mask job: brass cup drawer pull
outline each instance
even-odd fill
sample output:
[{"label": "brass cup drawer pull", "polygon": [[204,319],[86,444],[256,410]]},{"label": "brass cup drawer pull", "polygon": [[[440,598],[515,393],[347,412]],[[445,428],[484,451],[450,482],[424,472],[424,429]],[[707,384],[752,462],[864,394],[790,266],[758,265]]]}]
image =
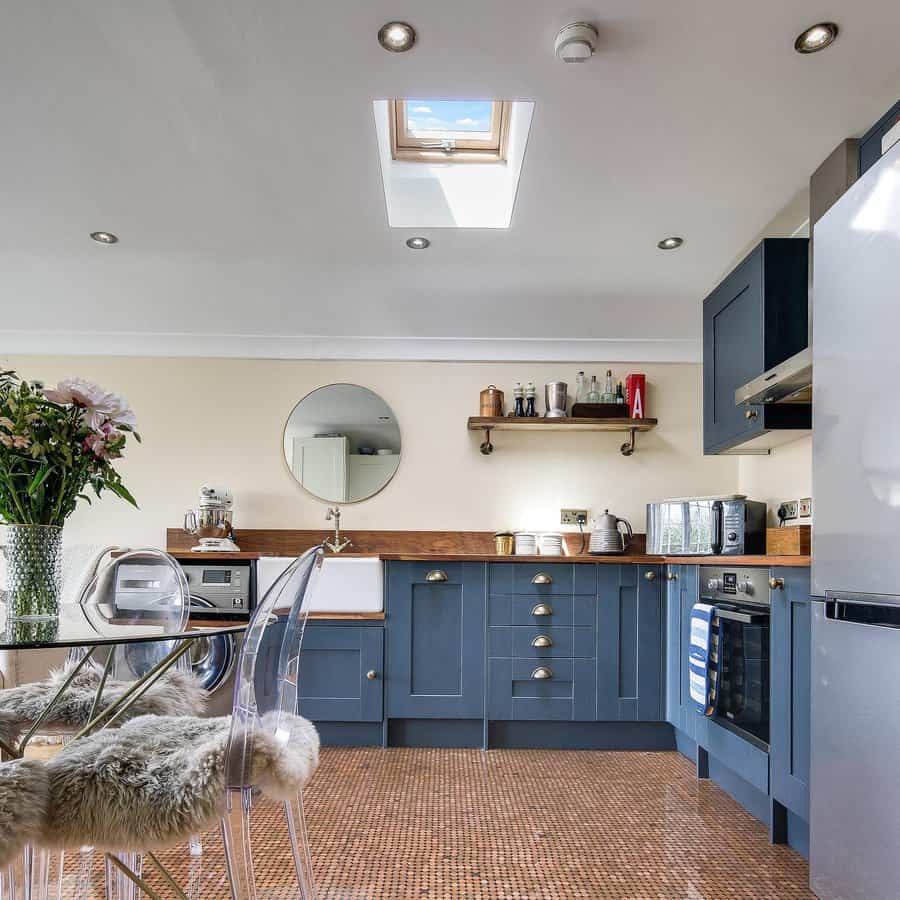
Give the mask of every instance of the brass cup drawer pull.
[{"label": "brass cup drawer pull", "polygon": [[371,681],[377,680],[378,675],[375,670],[369,670],[366,674],[366,678]]},{"label": "brass cup drawer pull", "polygon": [[531,583],[535,585],[547,585],[552,584],[552,577],[545,573],[537,573],[532,579]]},{"label": "brass cup drawer pull", "polygon": [[542,634],[535,637],[531,642],[531,646],[534,648],[548,648],[553,646],[552,639],[547,635]]},{"label": "brass cup drawer pull", "polygon": [[655,580],[657,576],[654,571],[650,570],[650,571],[645,572],[644,576],[646,580],[651,582]]},{"label": "brass cup drawer pull", "polygon": [[544,666],[534,669],[530,677],[535,680],[546,680],[552,678],[552,670],[548,667],[542,667]]},{"label": "brass cup drawer pull", "polygon": [[534,606],[531,612],[531,616],[539,616],[543,617],[550,616],[554,613],[550,605],[541,603]]},{"label": "brass cup drawer pull", "polygon": [[432,570],[427,573],[425,577],[426,582],[433,583],[444,582],[448,581],[448,576],[443,570]]},{"label": "brass cup drawer pull", "polygon": [[677,581],[678,577],[677,573],[672,572],[668,572],[666,576],[666,577],[668,581],[672,582]]},{"label": "brass cup drawer pull", "polygon": [[770,589],[774,590],[778,590],[783,589],[785,583],[783,578],[773,577],[769,579],[769,585]]}]

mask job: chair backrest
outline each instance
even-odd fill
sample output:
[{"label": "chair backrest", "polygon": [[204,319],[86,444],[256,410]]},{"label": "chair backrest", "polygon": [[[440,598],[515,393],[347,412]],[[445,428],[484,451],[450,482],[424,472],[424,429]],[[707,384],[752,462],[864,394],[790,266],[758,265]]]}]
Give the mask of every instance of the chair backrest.
[{"label": "chair backrest", "polygon": [[[266,730],[279,739],[286,732],[281,726],[281,717],[297,715],[299,707],[299,675],[301,647],[308,615],[313,586],[324,556],[324,548],[320,545],[312,548],[292,562],[257,605],[245,634],[236,674],[233,713],[227,753],[227,784],[231,789],[249,786],[251,781],[253,736],[256,731]],[[269,714],[263,721],[257,695],[258,685],[268,678],[274,679],[274,703],[267,704]],[[270,666],[276,660],[274,672],[257,671],[259,666]]]},{"label": "chair backrest", "polygon": [[[102,632],[105,626],[114,621],[127,621],[159,627],[165,633],[182,633],[187,625],[190,609],[190,594],[188,584],[182,568],[175,559],[163,551],[154,549],[140,549],[126,552],[102,563],[85,589],[79,601],[84,615],[93,626]],[[112,648],[113,662],[110,674],[114,679],[133,680],[144,675],[174,649],[175,641],[156,641],[121,644]],[[178,660],[184,670],[190,671],[189,653]]]}]

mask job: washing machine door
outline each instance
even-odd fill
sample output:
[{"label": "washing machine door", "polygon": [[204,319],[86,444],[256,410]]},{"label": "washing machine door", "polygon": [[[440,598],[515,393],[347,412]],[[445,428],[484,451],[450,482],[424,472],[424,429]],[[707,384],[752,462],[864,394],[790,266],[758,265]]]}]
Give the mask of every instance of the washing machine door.
[{"label": "washing machine door", "polygon": [[[193,641],[190,652],[193,674],[203,688],[210,693],[214,692],[232,673],[237,655],[235,636],[231,634],[224,634],[198,638]],[[215,608],[214,604],[203,598],[191,595],[191,611]]]}]

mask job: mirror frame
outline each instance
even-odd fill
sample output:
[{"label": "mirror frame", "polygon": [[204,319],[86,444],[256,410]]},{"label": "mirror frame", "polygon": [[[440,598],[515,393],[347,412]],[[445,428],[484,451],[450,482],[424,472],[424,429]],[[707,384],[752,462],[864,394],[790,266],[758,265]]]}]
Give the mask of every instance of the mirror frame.
[{"label": "mirror frame", "polygon": [[[369,387],[351,382],[335,382],[322,385],[309,391],[292,407],[287,416],[282,430],[281,445],[281,457],[283,464],[293,483],[298,486],[312,498],[320,502],[337,506],[353,505],[364,502],[377,496],[391,484],[400,468],[403,457],[403,433],[393,408],[381,394]],[[400,434],[400,450],[398,463],[391,475],[378,490],[367,496],[356,500],[337,501],[325,499],[309,490],[294,474],[289,464],[284,451],[287,430],[291,417],[301,404],[315,393],[326,388],[341,386],[359,388],[379,397],[391,411]]]}]

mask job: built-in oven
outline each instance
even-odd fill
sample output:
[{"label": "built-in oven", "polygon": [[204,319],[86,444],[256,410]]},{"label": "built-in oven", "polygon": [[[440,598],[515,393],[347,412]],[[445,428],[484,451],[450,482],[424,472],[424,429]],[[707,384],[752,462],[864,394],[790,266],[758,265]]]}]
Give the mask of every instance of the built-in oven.
[{"label": "built-in oven", "polygon": [[729,568],[706,566],[700,568],[700,600],[715,606],[718,638],[717,655],[717,677],[712,720],[761,748],[768,751],[770,735],[770,601],[767,568]]}]

